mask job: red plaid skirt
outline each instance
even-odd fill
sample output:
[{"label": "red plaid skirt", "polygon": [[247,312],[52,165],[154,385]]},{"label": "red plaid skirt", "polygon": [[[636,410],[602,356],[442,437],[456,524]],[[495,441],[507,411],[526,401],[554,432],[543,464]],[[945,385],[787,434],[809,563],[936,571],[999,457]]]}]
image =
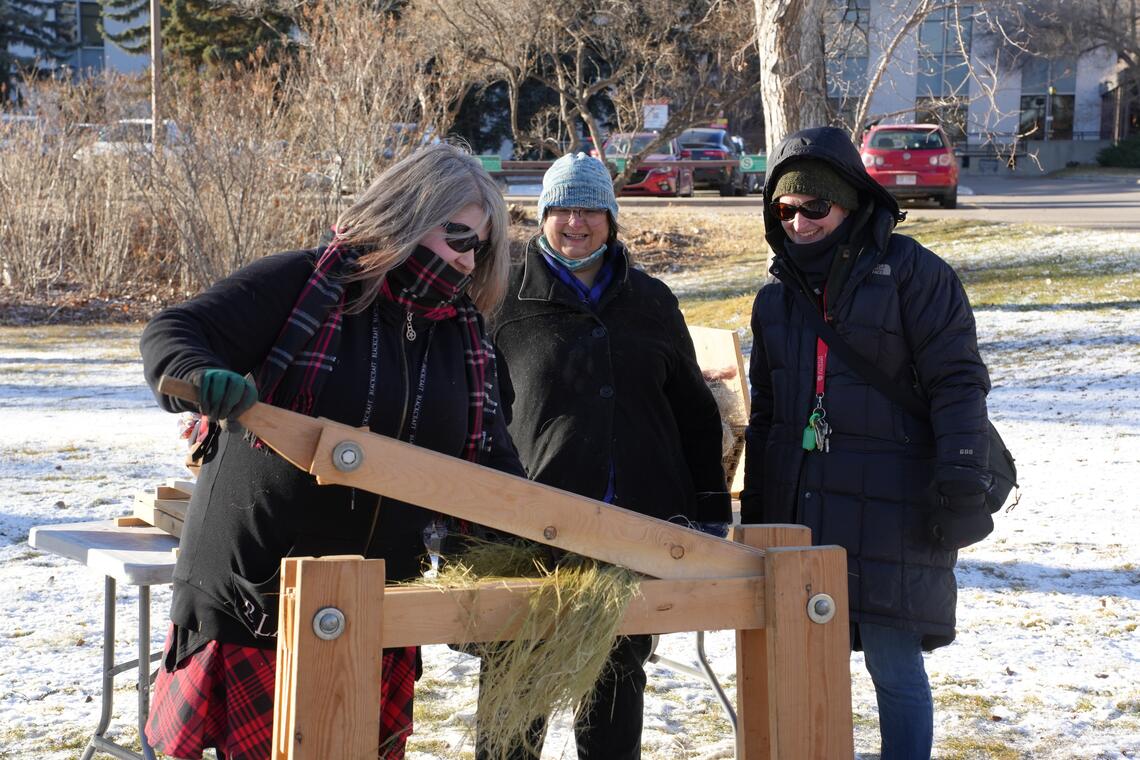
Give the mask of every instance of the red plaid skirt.
[{"label": "red plaid skirt", "polygon": [[[172,673],[159,667],[146,733],[151,746],[169,756],[188,759],[201,758],[204,749],[214,747],[220,760],[267,760],[271,757],[276,658],[276,651],[212,641],[180,662]],[[404,758],[406,741],[412,730],[413,695],[416,665],[416,648],[384,649],[380,707],[380,759],[400,760]],[[174,640],[173,630],[167,641],[168,648]]]}]

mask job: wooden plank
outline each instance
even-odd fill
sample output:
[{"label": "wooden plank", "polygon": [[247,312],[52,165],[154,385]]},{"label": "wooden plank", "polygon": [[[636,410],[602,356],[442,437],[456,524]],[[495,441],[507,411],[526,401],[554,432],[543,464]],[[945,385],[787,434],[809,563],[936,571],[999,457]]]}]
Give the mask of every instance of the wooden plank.
[{"label": "wooden plank", "polygon": [[750,396],[747,388],[745,363],[740,348],[739,337],[735,330],[690,326],[689,331],[693,341],[698,363],[718,405],[725,430],[724,453],[723,458],[731,492],[734,496],[738,496],[743,487],[743,474],[744,432],[748,422],[750,410]]},{"label": "wooden plank", "polygon": [[[728,541],[451,457],[324,419],[315,419],[259,402],[239,418],[242,424],[290,461],[316,475],[319,482],[340,484],[359,488],[632,569],[655,578],[751,577],[763,573],[763,553]],[[346,473],[333,467],[332,450],[342,442],[356,443],[364,457],[358,469]],[[162,393],[190,400],[196,399],[196,389],[189,383],[163,378],[159,386]]]},{"label": "wooden plank", "polygon": [[[736,637],[737,669],[737,758],[741,760],[771,760],[775,758],[773,741],[774,737],[770,724],[771,708],[769,701],[768,654],[768,631],[761,625],[748,630],[737,630]],[[786,546],[809,546],[811,542],[810,528],[799,525],[773,524],[761,525],[733,526],[731,537],[735,540],[759,549]],[[761,589],[759,594],[762,598],[765,593]]]},{"label": "wooden plank", "polygon": [[188,490],[178,487],[167,485],[158,485],[153,495],[156,498],[167,500],[188,500],[192,494],[192,489]]},{"label": "wooden plank", "polygon": [[296,691],[294,668],[297,647],[296,634],[296,595],[298,558],[283,558],[281,566],[281,575],[278,632],[278,644],[276,653],[275,696],[273,718],[273,741],[270,760],[288,760],[293,742],[295,719],[294,695]]},{"label": "wooden plank", "polygon": [[188,502],[155,499],[140,495],[136,500],[133,509],[133,516],[175,537],[180,537],[182,532],[185,519],[185,506]]},{"label": "wooden plank", "polygon": [[165,487],[182,492],[185,496],[182,498],[190,498],[192,495],[196,486],[196,481],[191,481],[174,478],[170,478],[164,484]]},{"label": "wooden plank", "polygon": [[[763,573],[763,552],[660,520],[382,436],[365,433],[348,426],[321,419],[324,427],[310,471],[323,483],[335,483],[360,488],[634,570],[660,579],[754,577]],[[333,448],[345,442],[357,444],[363,457],[357,469],[345,473],[333,466]]]},{"label": "wooden plank", "polygon": [[[383,632],[384,645],[389,647],[513,639],[529,604],[529,595],[538,585],[537,581],[519,580],[481,584],[477,589],[445,590],[413,586],[393,586],[385,590]],[[645,580],[627,608],[620,630],[622,634],[647,633],[667,633],[695,630],[725,630],[761,627],[764,623],[762,576],[750,578],[699,580]]]},{"label": "wooden plank", "polygon": [[[285,680],[291,693],[277,697],[286,697],[280,727],[275,716],[275,743],[279,748],[288,742],[288,760],[375,760],[379,753],[379,712],[385,572],[383,560],[364,560],[359,557],[325,557],[297,559],[292,618],[285,636],[279,636],[278,649],[286,651]],[[317,637],[313,622],[319,610],[334,606],[345,618],[343,633],[330,641]]]},{"label": "wooden plank", "polygon": [[[840,546],[824,546],[809,548],[773,548],[769,549],[765,580],[768,686],[773,758],[827,759],[854,756],[851,702],[850,653],[846,553]],[[821,592],[830,595],[835,606],[835,616],[827,623],[814,623],[808,616],[807,607],[810,599]]]},{"label": "wooden plank", "polygon": [[189,506],[189,500],[185,499],[171,499],[153,498],[145,495],[141,495],[136,498],[136,503],[161,511],[174,518],[180,520],[184,520]]}]

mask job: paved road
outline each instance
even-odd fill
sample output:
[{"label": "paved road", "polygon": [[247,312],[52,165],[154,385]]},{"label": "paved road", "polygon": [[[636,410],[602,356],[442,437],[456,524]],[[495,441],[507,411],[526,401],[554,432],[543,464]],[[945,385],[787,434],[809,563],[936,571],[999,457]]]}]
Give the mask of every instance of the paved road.
[{"label": "paved road", "polygon": [[[944,210],[931,203],[910,201],[903,204],[911,219],[930,218],[962,219],[970,218],[996,222],[1027,223],[1078,227],[1140,230],[1140,178],[1030,178],[971,175],[962,179],[957,210]],[[731,213],[760,213],[760,196],[752,195],[742,198],[720,198],[715,192],[707,191],[688,199],[662,199],[643,197],[621,197],[619,204],[632,207],[683,208],[687,206],[718,208]],[[534,205],[534,194],[511,194],[507,200],[524,205]]]}]

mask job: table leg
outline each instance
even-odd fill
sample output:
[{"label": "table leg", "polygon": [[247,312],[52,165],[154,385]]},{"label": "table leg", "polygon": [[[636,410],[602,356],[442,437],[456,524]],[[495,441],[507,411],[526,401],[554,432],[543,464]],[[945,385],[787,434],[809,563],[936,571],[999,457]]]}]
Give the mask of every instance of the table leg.
[{"label": "table leg", "polygon": [[90,760],[98,746],[97,740],[102,737],[110,722],[113,703],[114,649],[116,606],[116,580],[108,575],[105,580],[103,656],[101,714],[98,725],[80,760]]},{"label": "table leg", "polygon": [[[90,760],[96,752],[105,753],[124,760],[156,760],[155,753],[146,741],[145,726],[149,712],[150,674],[149,665],[152,660],[150,652],[150,586],[139,586],[139,611],[138,658],[136,662],[127,662],[116,665],[114,661],[117,599],[116,580],[110,576],[105,576],[105,597],[101,713],[98,724],[80,760]],[[112,717],[114,693],[114,676],[134,667],[138,668],[138,728],[142,754],[138,754],[107,739],[105,733]]]},{"label": "table leg", "polygon": [[138,617],[139,621],[138,642],[138,729],[143,759],[148,760],[156,760],[155,755],[147,740],[145,728],[149,713],[150,675],[149,665],[151,660],[150,651],[150,587],[144,585],[138,587],[139,599]]}]

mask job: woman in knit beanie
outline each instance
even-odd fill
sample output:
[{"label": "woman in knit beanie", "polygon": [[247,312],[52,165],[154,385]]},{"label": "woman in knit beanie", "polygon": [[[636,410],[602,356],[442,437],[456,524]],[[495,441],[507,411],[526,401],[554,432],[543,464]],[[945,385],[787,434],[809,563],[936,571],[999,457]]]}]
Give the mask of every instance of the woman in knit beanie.
[{"label": "woman in knit beanie", "polygon": [[[530,479],[655,517],[726,531],[731,512],[721,453],[722,428],[718,408],[696,362],[694,347],[675,297],[662,282],[631,266],[628,250],[618,239],[618,208],[609,171],[600,160],[581,153],[560,157],[546,173],[538,203],[539,234],[529,243],[523,263],[512,268],[507,297],[493,329],[504,384],[515,392],[509,431]],[[640,757],[645,662],[651,653],[651,638],[643,635],[617,638],[591,704],[579,713],[575,726],[579,759],[630,760]],[[514,760],[539,757],[545,726],[541,726],[509,756]],[[478,724],[487,726],[496,716],[479,713]],[[488,758],[487,748],[477,741],[477,759]]]}]

